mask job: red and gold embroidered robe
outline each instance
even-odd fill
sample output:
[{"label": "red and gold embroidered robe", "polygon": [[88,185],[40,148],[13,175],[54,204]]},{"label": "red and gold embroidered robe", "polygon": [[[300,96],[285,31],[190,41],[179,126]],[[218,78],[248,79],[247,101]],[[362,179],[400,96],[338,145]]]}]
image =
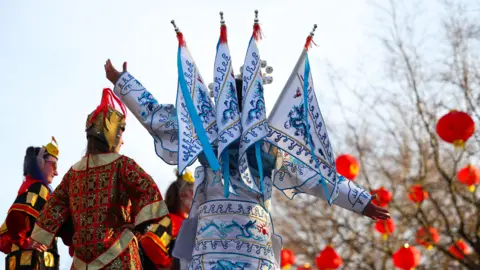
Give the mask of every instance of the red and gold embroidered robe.
[{"label": "red and gold embroidered robe", "polygon": [[[58,269],[59,265],[59,256],[57,250],[56,241],[52,241],[47,252],[41,252],[28,249],[29,242],[33,227],[38,216],[44,207],[49,197],[49,189],[42,181],[34,179],[27,175],[19,190],[17,197],[8,212],[5,222],[0,229],[0,250],[8,255],[6,259],[6,269],[12,270],[17,269]],[[71,244],[71,235],[68,235],[68,231],[63,230],[59,232],[67,245]]]},{"label": "red and gold embroidered robe", "polygon": [[44,210],[40,215],[32,234],[32,238],[42,244],[50,244],[64,222],[71,218],[74,230],[73,242],[74,254],[72,269],[141,269],[141,265],[136,238],[132,228],[140,229],[151,223],[157,222],[169,213],[157,186],[153,180],[133,159],[114,153],[87,156],[71,167],[53,193]]}]

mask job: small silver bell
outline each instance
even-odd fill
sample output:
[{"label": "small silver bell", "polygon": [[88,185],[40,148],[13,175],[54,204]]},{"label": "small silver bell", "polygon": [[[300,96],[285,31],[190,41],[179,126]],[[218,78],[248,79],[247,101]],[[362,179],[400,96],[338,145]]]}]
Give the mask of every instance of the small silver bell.
[{"label": "small silver bell", "polygon": [[261,68],[263,68],[267,67],[267,61],[265,60],[261,60]]},{"label": "small silver bell", "polygon": [[267,74],[271,74],[273,71],[273,67],[269,66],[266,67],[266,72]]},{"label": "small silver bell", "polygon": [[263,77],[263,83],[264,85],[271,84],[273,82],[273,78],[270,76],[267,76]]},{"label": "small silver bell", "polygon": [[207,91],[209,92],[209,96],[212,98],[214,98],[214,91],[213,90],[209,90],[211,91]]},{"label": "small silver bell", "polygon": [[213,83],[210,83],[208,86],[209,91],[210,90],[213,90],[214,86]]}]

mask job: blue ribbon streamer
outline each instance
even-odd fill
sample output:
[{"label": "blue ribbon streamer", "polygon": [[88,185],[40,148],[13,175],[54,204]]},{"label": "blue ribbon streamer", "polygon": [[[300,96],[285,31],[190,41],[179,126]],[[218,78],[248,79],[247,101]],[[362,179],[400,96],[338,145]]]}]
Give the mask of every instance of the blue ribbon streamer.
[{"label": "blue ribbon streamer", "polygon": [[230,193],[230,183],[229,164],[229,154],[228,149],[224,149],[227,151],[223,151],[221,155],[222,163],[222,167],[224,183],[224,194],[225,198],[228,198]]},{"label": "blue ribbon streamer", "polygon": [[[177,60],[177,65],[179,78],[179,82],[182,93],[186,103],[187,109],[189,113],[196,132],[203,148],[204,153],[211,168],[214,172],[220,170],[220,165],[215,155],[215,154],[206,134],[206,132],[194,106],[184,75],[181,56],[181,45],[178,49]],[[196,91],[193,88],[192,91]]]},{"label": "blue ribbon streamer", "polygon": [[308,90],[309,84],[308,80],[309,80],[310,67],[308,57],[308,55],[306,55],[305,63],[303,93],[304,99],[305,122],[307,131],[309,145],[311,150],[311,154],[315,162],[319,169],[319,172],[321,177],[320,182],[322,185],[326,194],[326,198],[329,205],[331,205],[331,201],[327,186],[325,180],[327,179],[322,175],[321,171],[320,164],[315,154],[315,153],[310,133],[310,127],[308,123],[309,108],[308,103]]},{"label": "blue ribbon streamer", "polygon": [[262,141],[259,141],[255,143],[255,152],[257,163],[259,174],[260,181],[259,182],[260,187],[260,191],[263,195],[264,184],[263,167],[261,155],[261,145]]}]

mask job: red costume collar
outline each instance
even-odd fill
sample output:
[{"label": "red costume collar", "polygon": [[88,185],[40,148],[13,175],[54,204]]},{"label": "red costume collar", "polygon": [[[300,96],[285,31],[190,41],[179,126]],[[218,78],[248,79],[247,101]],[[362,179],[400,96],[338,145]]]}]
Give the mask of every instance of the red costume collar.
[{"label": "red costume collar", "polygon": [[23,182],[18,191],[18,195],[22,194],[28,191],[28,188],[33,184],[38,182],[43,183],[41,180],[35,179],[30,176],[27,175],[25,178],[24,182]]}]

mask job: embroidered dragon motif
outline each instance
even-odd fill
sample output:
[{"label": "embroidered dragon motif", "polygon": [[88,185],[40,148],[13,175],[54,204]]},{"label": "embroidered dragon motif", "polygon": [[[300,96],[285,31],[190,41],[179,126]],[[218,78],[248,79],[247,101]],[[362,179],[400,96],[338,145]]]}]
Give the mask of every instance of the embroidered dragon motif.
[{"label": "embroidered dragon motif", "polygon": [[212,269],[213,270],[223,270],[246,269],[251,267],[251,264],[246,262],[240,262],[238,261],[234,262],[226,260],[219,260],[216,262],[213,261],[209,262],[212,265],[214,265]]},{"label": "embroidered dragon motif", "polygon": [[248,111],[248,114],[247,123],[250,123],[255,120],[259,120],[265,113],[265,105],[263,96],[264,90],[262,84],[258,81],[256,81],[256,89],[251,101],[250,100],[250,104],[253,108]]},{"label": "embroidered dragon motif", "polygon": [[220,238],[225,238],[236,229],[237,229],[241,232],[234,237],[237,239],[243,238],[248,239],[253,239],[257,241],[261,241],[264,239],[259,236],[255,236],[251,229],[257,229],[255,225],[256,221],[249,221],[244,225],[240,225],[234,220],[232,220],[232,223],[227,225],[222,223],[218,225],[213,221],[207,224],[203,227],[199,229],[199,234],[202,234],[211,228],[214,228],[219,234]]},{"label": "embroidered dragon motif", "polygon": [[204,123],[208,123],[209,122],[211,117],[215,117],[212,106],[208,97],[207,96],[206,92],[201,90],[200,88],[197,88],[198,93],[197,100],[198,106],[197,104],[197,109],[199,112],[198,116],[201,118]]},{"label": "embroidered dragon motif", "polygon": [[236,94],[235,85],[231,82],[229,82],[228,87],[227,98],[224,102],[224,104],[226,108],[223,112],[222,115],[222,124],[226,124],[229,120],[233,120],[238,114],[238,106]]},{"label": "embroidered dragon motif", "polygon": [[[305,144],[309,145],[308,129],[311,127],[306,123],[305,122],[305,117],[306,117],[303,103],[299,104],[301,105],[294,105],[292,109],[288,114],[288,119],[289,120],[284,123],[284,127],[287,129],[293,128],[295,130],[294,133],[295,136],[302,136],[304,140]],[[314,141],[312,139],[312,145],[315,147]]]}]

